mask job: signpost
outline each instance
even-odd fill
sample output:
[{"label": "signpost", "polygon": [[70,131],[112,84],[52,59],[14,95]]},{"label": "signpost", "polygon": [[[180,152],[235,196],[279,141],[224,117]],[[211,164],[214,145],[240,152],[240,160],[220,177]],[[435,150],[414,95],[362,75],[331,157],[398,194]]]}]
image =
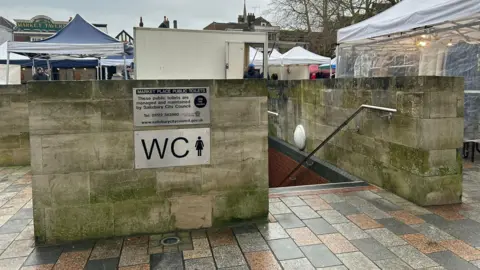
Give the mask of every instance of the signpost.
[{"label": "signpost", "polygon": [[210,124],[210,98],[209,87],[170,87],[166,88],[133,88],[134,126],[158,126],[179,125],[202,124]]},{"label": "signpost", "polygon": [[210,138],[210,128],[195,128],[191,129],[156,130],[142,131],[136,131],[134,136],[135,158],[135,169],[152,168],[158,168],[180,166],[199,165],[210,164],[210,155],[211,151]]}]

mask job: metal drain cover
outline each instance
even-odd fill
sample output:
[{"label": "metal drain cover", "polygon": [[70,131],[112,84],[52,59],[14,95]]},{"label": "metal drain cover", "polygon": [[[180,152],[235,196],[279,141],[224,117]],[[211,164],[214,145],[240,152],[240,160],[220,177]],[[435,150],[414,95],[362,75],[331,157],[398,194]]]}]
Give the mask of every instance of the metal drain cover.
[{"label": "metal drain cover", "polygon": [[160,242],[161,244],[166,246],[175,245],[179,243],[180,243],[180,239],[177,237],[169,237],[162,239]]}]

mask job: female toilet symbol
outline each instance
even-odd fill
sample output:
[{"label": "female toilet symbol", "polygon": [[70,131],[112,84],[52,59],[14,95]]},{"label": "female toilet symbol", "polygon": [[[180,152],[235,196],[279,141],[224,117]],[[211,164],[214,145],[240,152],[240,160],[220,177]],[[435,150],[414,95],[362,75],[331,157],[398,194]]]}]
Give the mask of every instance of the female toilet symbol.
[{"label": "female toilet symbol", "polygon": [[200,156],[202,155],[202,151],[204,147],[203,141],[202,141],[200,136],[199,136],[197,141],[196,142],[195,147],[197,151],[199,157]]}]

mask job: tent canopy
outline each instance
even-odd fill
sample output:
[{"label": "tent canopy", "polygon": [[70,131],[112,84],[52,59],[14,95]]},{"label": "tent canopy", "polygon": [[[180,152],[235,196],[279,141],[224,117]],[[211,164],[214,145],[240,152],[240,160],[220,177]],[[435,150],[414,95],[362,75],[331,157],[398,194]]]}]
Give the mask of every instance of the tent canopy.
[{"label": "tent canopy", "polygon": [[330,64],[331,60],[330,58],[318,55],[307,50],[299,46],[293,48],[284,54],[279,57],[272,59],[271,62],[272,65],[313,65]]},{"label": "tent canopy", "polygon": [[131,51],[127,45],[109,36],[84,20],[78,13],[71,22],[56,34],[51,37],[41,41],[35,42],[8,42],[8,51],[13,52],[27,54],[71,55],[80,56],[101,56],[128,53]]},{"label": "tent canopy", "polygon": [[[122,66],[124,65],[124,61],[123,56],[117,55],[113,55],[105,58],[100,59],[100,64],[103,66]],[[130,66],[134,60],[134,55],[127,55],[126,58],[125,63],[126,61],[126,65]]]},{"label": "tent canopy", "polygon": [[394,6],[375,16],[356,24],[340,29],[337,34],[337,43],[351,43],[363,41],[373,38],[404,32],[415,30],[428,26],[439,26],[445,28],[458,25],[459,20],[463,24],[467,24],[478,20],[480,13],[480,1],[476,0],[403,0]]},{"label": "tent canopy", "polygon": [[[251,47],[250,48],[249,53],[250,63],[252,63],[256,66],[262,66],[263,64],[263,53]],[[274,59],[279,59],[282,55],[278,50],[274,49],[271,50],[268,63],[269,65],[273,64],[270,62],[276,60]],[[256,56],[255,54],[256,52]]]},{"label": "tent canopy", "polygon": [[[0,61],[2,60],[6,60],[7,58],[7,42],[6,42],[0,45]],[[30,58],[25,56],[13,53],[10,54],[10,59],[11,61],[24,60],[30,60]]]}]

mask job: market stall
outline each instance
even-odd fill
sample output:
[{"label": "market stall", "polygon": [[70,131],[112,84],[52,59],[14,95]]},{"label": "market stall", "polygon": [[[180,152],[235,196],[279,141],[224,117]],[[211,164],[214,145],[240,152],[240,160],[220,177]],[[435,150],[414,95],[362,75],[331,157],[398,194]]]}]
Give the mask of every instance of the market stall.
[{"label": "market stall", "polygon": [[460,76],[465,78],[465,141],[480,139],[480,27],[480,0],[404,0],[389,9],[364,21],[339,30],[337,34],[337,54],[338,64],[336,70],[337,77],[374,77],[397,76]]},{"label": "market stall", "polygon": [[313,65],[317,66],[317,71],[319,65],[325,64],[329,64],[332,60],[330,58],[318,55],[298,46],[293,48],[281,56],[274,59],[269,60],[269,74],[277,73],[279,80],[293,80],[310,79],[310,66]]},{"label": "market stall", "polygon": [[94,26],[84,20],[78,13],[71,22],[61,30],[51,37],[37,42],[7,42],[7,71],[10,59],[9,57],[11,53],[23,54],[33,58],[47,59],[47,64],[52,57],[64,56],[82,58],[92,57],[99,59],[104,56],[115,55],[122,55],[124,59],[124,64],[126,67],[126,55],[130,54],[134,51],[132,47],[114,38],[109,36],[98,29]]}]

